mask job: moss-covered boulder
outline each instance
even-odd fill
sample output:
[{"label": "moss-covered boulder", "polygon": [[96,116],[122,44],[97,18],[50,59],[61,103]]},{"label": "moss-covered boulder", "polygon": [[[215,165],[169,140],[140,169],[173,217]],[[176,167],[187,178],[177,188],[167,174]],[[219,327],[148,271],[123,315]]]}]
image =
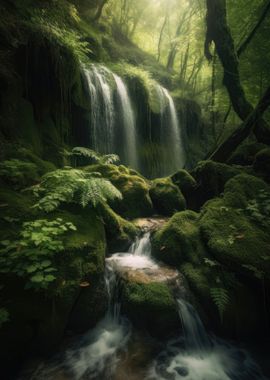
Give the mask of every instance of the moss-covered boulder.
[{"label": "moss-covered boulder", "polygon": [[179,187],[185,198],[187,203],[187,207],[191,209],[194,209],[196,204],[196,193],[197,183],[196,181],[190,173],[183,169],[181,169],[172,175],[171,178],[172,182]]},{"label": "moss-covered boulder", "polygon": [[139,283],[141,282],[125,282],[123,289],[123,310],[134,324],[151,332],[152,334],[161,336],[168,334],[176,329],[179,325],[179,319],[174,298],[171,290],[167,284],[163,282]]},{"label": "moss-covered boulder", "polygon": [[50,171],[55,170],[55,166],[50,162],[43,160],[30,150],[19,146],[13,146],[10,144],[5,144],[2,152],[4,159],[0,163],[0,180],[1,182],[11,186],[15,189],[22,189],[37,183],[40,179],[42,175]]},{"label": "moss-covered boulder", "polygon": [[155,257],[170,265],[176,265],[178,266],[187,260],[196,260],[197,258],[204,250],[203,246],[200,240],[200,234],[196,223],[200,215],[192,211],[185,211],[177,213],[157,232],[154,235],[152,243],[152,252]]},{"label": "moss-covered boulder", "polygon": [[133,218],[152,215],[153,211],[152,202],[149,195],[150,186],[147,180],[135,171],[124,166],[106,165],[97,164],[89,166],[84,170],[101,173],[105,178],[109,179],[122,194],[124,198],[120,201],[115,201],[111,206],[114,210],[122,216],[129,218]]},{"label": "moss-covered boulder", "polygon": [[258,173],[263,179],[269,183],[270,181],[270,148],[266,148],[261,150],[256,154],[254,162],[253,167],[256,173]]},{"label": "moss-covered boulder", "polygon": [[224,191],[224,186],[228,180],[242,172],[241,168],[219,163],[209,160],[205,161],[201,161],[194,170],[191,171],[192,176],[194,177],[197,182],[196,197],[196,209],[200,208],[206,201],[219,195]]},{"label": "moss-covered boulder", "polygon": [[189,172],[183,169],[181,169],[175,173],[170,177],[173,183],[177,185],[181,190],[184,195],[188,194],[188,192],[195,188],[196,188],[197,184],[196,181]]},{"label": "moss-covered boulder", "polygon": [[173,183],[170,178],[165,178],[161,179],[157,179],[152,181],[152,185],[149,192],[154,207],[157,212],[162,215],[169,216],[178,211],[184,210],[186,207],[186,203],[184,198],[179,188],[175,185]]},{"label": "moss-covered boulder", "polygon": [[126,220],[113,211],[107,204],[102,204],[104,205],[100,205],[100,213],[103,219],[104,224],[106,233],[107,247],[109,252],[112,253],[116,252],[125,251],[131,244],[134,240],[140,229],[133,224],[133,223]]},{"label": "moss-covered boulder", "polygon": [[[212,200],[205,205],[200,221],[200,228],[202,232],[204,240],[208,248],[216,259],[224,264],[232,270],[236,270],[241,273],[246,271],[255,272],[263,272],[268,278],[270,271],[270,242],[269,237],[270,231],[270,227],[267,210],[259,204],[262,202],[270,202],[270,189],[265,182],[253,176],[242,174],[233,178],[226,184],[223,198]],[[260,198],[260,194],[264,194],[264,198]]]},{"label": "moss-covered boulder", "polygon": [[[95,325],[106,309],[106,294],[103,280],[106,246],[104,226],[102,221],[92,209],[81,209],[74,206],[67,210],[60,210],[45,216],[48,220],[62,219],[63,223],[70,222],[76,227],[77,231],[70,231],[63,239],[65,250],[55,254],[54,261],[57,279],[51,288],[45,291],[26,290],[24,280],[12,275],[2,276],[1,281],[3,288],[1,292],[1,298],[10,315],[10,320],[0,328],[1,350],[1,357],[5,358],[7,364],[15,361],[19,362],[23,357],[31,352],[46,353],[59,343],[67,327],[75,331],[83,331]],[[18,205],[23,205],[19,209],[21,213],[25,208],[31,209],[31,202],[26,203],[26,200],[9,192]],[[16,238],[20,227],[20,222],[16,219],[17,227],[14,233],[12,228],[6,230],[4,238],[9,239]],[[20,212],[16,218],[22,218]]]},{"label": "moss-covered boulder", "polygon": [[254,161],[256,154],[263,149],[268,147],[265,144],[256,142],[251,142],[247,143],[244,143],[239,146],[231,156],[228,161],[229,164],[244,165],[242,166],[248,165],[252,165]]},{"label": "moss-covered boulder", "polygon": [[[268,209],[270,202],[270,188],[262,179],[246,174],[241,174],[232,178],[226,183],[223,196],[209,201],[204,206],[200,214],[190,211],[178,212],[153,236],[153,256],[177,268],[185,277],[189,286],[195,297],[194,301],[205,323],[209,323],[211,328],[234,337],[249,336],[252,340],[258,334],[264,334],[265,328],[263,295],[260,289],[263,281],[265,289],[269,289],[270,260],[269,256],[270,248],[270,229]],[[255,308],[258,312],[254,313],[249,310]]]}]

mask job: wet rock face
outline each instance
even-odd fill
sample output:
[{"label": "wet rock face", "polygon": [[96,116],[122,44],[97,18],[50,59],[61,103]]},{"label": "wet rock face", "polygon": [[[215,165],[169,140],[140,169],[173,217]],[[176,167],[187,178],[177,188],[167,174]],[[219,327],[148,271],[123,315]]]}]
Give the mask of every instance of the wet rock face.
[{"label": "wet rock face", "polygon": [[123,314],[124,312],[134,325],[147,330],[152,336],[167,336],[179,329],[179,318],[174,296],[175,292],[185,298],[187,293],[183,278],[176,269],[170,268],[164,265],[160,265],[150,257],[150,250],[148,257],[146,251],[152,247],[146,247],[136,246],[135,252],[119,254],[116,254],[107,260],[119,278],[121,283],[121,297]]},{"label": "wet rock face", "polygon": [[148,231],[153,232],[161,228],[168,220],[168,218],[166,217],[153,217],[149,218],[139,218],[134,220],[133,223],[139,228],[143,231]]}]

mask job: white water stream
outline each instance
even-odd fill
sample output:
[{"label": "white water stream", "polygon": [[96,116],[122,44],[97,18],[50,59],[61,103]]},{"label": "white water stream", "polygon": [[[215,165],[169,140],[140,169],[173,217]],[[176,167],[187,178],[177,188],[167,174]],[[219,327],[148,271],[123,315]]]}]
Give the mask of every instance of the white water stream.
[{"label": "white water stream", "polygon": [[[140,125],[137,125],[135,116],[139,111],[133,108],[131,99],[128,88],[120,76],[116,75],[106,67],[99,65],[92,65],[88,68],[83,68],[83,77],[85,81],[85,86],[89,95],[90,105],[90,113],[89,122],[91,139],[91,148],[101,153],[113,153],[120,154],[121,162],[143,172],[144,168],[140,167],[141,153],[143,149],[144,141],[140,140],[139,135]],[[159,155],[156,159],[159,161],[160,169],[159,175],[164,176],[170,174],[185,166],[185,151],[181,134],[181,126],[178,119],[174,101],[166,88],[156,84],[156,92],[160,107],[160,135],[154,143],[159,144],[163,147],[164,154]]]},{"label": "white water stream", "polygon": [[[132,245],[127,253],[117,253],[106,259],[106,268],[105,279],[108,298],[108,307],[106,316],[97,326],[83,337],[76,346],[67,350],[61,358],[56,358],[42,367],[31,376],[31,380],[88,380],[92,379],[101,380],[119,380],[115,375],[120,360],[121,352],[127,351],[128,343],[132,334],[132,328],[130,323],[121,313],[121,302],[119,278],[118,274],[120,270],[136,269],[141,270],[160,270],[161,268],[151,257],[150,233],[146,233],[142,238],[138,238]],[[164,349],[156,358],[149,362],[148,369],[144,371],[143,377],[131,377],[142,380],[265,380],[259,368],[246,352],[218,339],[209,337],[195,309],[188,303],[182,299],[176,298],[177,305],[183,329],[183,335],[168,342]],[[123,380],[129,380],[128,376]]]}]

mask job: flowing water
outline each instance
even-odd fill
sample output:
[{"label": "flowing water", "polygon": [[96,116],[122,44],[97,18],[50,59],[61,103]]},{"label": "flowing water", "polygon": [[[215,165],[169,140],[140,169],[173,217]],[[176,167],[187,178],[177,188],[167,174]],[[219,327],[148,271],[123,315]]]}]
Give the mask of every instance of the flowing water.
[{"label": "flowing water", "polygon": [[[90,106],[89,122],[90,128],[90,147],[99,152],[104,154],[111,153],[115,153],[120,156],[122,163],[130,166],[135,169],[140,170],[144,173],[144,168],[141,162],[140,152],[144,142],[139,140],[139,130],[141,126],[137,125],[135,114],[140,112],[133,109],[132,103],[128,88],[120,76],[117,75],[105,67],[100,65],[92,65],[88,68],[83,68],[83,77],[85,81],[85,86],[89,96]],[[156,159],[160,166],[158,176],[164,176],[172,173],[185,165],[185,153],[179,120],[178,119],[174,102],[168,90],[156,84],[156,91],[160,107],[160,131],[159,136],[156,136],[157,141],[150,141],[162,147],[162,154],[158,154]]]},{"label": "flowing water", "polygon": [[138,164],[138,160],[137,153],[138,149],[137,146],[136,125],[134,111],[133,111],[130,99],[127,88],[122,79],[118,75],[114,74],[113,75],[117,88],[117,94],[120,104],[122,118],[122,122],[124,135],[124,153],[125,161],[123,162],[129,165],[135,169],[139,169]]},{"label": "flowing water", "polygon": [[114,109],[113,96],[109,80],[111,74],[105,67],[92,65],[90,69],[84,68],[83,73],[90,98],[91,110],[90,114],[91,132],[92,148],[101,153],[113,153],[115,146],[115,136]]},{"label": "flowing water", "polygon": [[[167,145],[167,153],[166,151],[167,159],[163,158],[163,171],[168,174],[168,170],[171,173],[179,169],[184,167],[185,163],[185,151],[181,131],[181,127],[178,118],[174,102],[172,98],[167,89],[157,84],[156,87],[156,92],[158,96],[161,113],[160,120],[160,140],[163,144]],[[169,162],[167,161],[169,158]]]},{"label": "flowing water", "polygon": [[[105,279],[108,298],[108,307],[106,315],[103,320],[72,347],[50,361],[40,366],[31,377],[23,377],[23,379],[40,380],[134,380],[240,380],[266,380],[256,364],[244,350],[239,349],[228,343],[208,335],[196,311],[188,302],[176,296],[176,301],[183,330],[183,334],[170,341],[166,344],[156,341],[157,348],[162,344],[164,348],[157,356],[150,355],[144,368],[137,367],[132,364],[136,357],[147,350],[148,342],[142,338],[139,345],[129,354],[129,344],[136,331],[132,328],[131,324],[121,313],[120,278],[119,274],[124,270],[141,270],[157,272],[162,269],[151,257],[150,233],[148,232],[134,242],[127,253],[117,253],[106,259],[106,266]],[[123,352],[125,357],[123,362]]]},{"label": "flowing water", "polygon": [[[90,127],[92,146],[90,147],[101,153],[115,153],[120,154],[123,163],[138,169],[137,144],[135,117],[127,87],[121,78],[103,66],[92,65],[89,69],[84,68],[83,71],[87,90],[89,94],[91,110],[90,115]],[[119,133],[117,123],[120,119],[121,130]],[[117,101],[114,100],[114,89],[113,82],[115,85],[116,97]],[[122,141],[123,150],[121,146]]]}]

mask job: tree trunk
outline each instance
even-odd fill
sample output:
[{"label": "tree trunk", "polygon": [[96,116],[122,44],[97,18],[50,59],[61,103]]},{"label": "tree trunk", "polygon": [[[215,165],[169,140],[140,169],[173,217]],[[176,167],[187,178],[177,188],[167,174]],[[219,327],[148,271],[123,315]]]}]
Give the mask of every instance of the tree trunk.
[{"label": "tree trunk", "polygon": [[[205,44],[205,55],[209,61],[213,58],[210,52],[210,46],[213,40],[214,41],[217,52],[224,69],[224,73],[223,82],[229,94],[233,108],[240,118],[244,121],[254,110],[253,106],[247,101],[243,88],[240,81],[239,66],[238,58],[235,49],[234,43],[227,21],[226,0],[206,0],[207,4],[207,30]],[[270,130],[266,122],[261,118],[254,129],[254,132],[258,141],[270,144]]]},{"label": "tree trunk", "polygon": [[98,21],[100,18],[102,14],[102,12],[104,7],[108,1],[109,0],[102,0],[99,5],[96,13],[93,19],[93,21]]},{"label": "tree trunk", "polygon": [[260,123],[263,114],[270,105],[270,88],[269,86],[261,100],[259,102],[257,106],[242,125],[224,142],[223,142],[211,156],[210,159],[221,162],[226,162],[237,147],[245,138],[247,138],[252,131],[255,125]]},{"label": "tree trunk", "polygon": [[160,59],[161,53],[161,46],[164,30],[167,23],[168,15],[169,14],[166,14],[160,33],[158,45],[157,61],[161,60]]}]

